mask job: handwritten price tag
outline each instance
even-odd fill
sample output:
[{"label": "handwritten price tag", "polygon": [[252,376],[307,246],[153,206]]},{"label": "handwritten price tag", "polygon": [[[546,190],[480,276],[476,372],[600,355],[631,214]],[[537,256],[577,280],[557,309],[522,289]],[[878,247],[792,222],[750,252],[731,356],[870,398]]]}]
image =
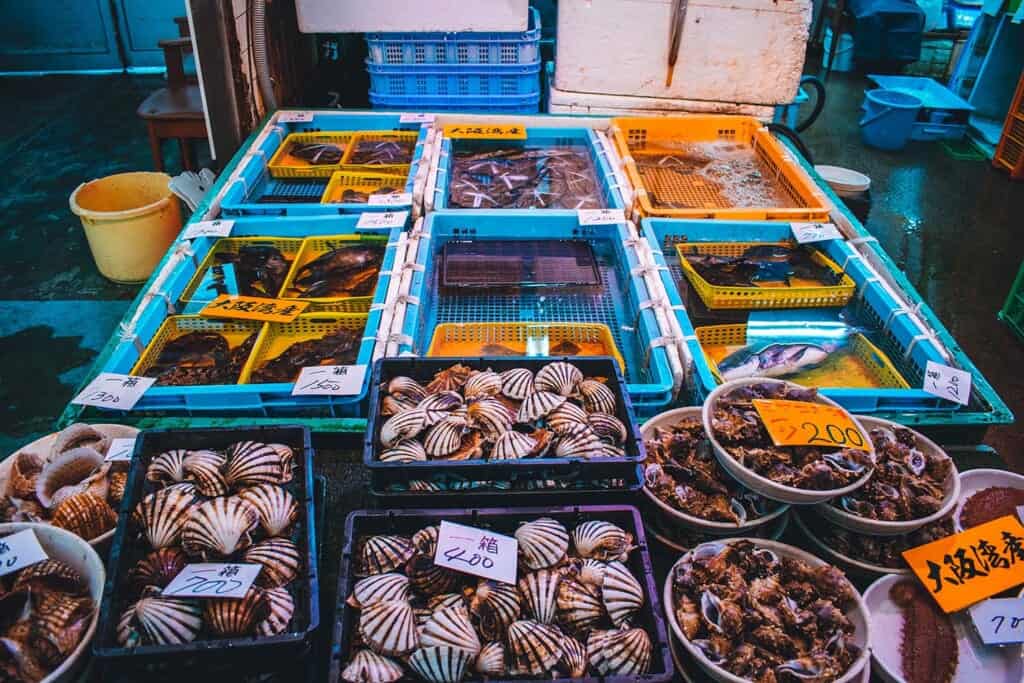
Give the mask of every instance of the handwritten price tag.
[{"label": "handwritten price tag", "polygon": [[780,446],[815,445],[856,449],[866,451],[872,450],[858,426],[846,411],[838,407],[822,404],[797,401],[781,400],[753,399],[753,403],[775,445]]},{"label": "handwritten price tag", "polygon": [[457,571],[512,584],[516,583],[518,543],[515,538],[476,528],[445,521],[441,521],[434,561],[437,565]]},{"label": "handwritten price tag", "polygon": [[342,396],[357,395],[361,393],[367,370],[367,365],[325,365],[321,366],[304,367],[294,385],[292,391],[292,395],[329,395]]},{"label": "handwritten price tag", "polygon": [[188,240],[204,237],[224,237],[230,235],[235,223],[235,220],[219,220],[200,221],[190,224],[186,229],[182,237],[183,239]]},{"label": "handwritten price tag", "polygon": [[104,372],[99,374],[89,385],[72,400],[74,404],[119,410],[131,410],[142,396],[155,382],[155,378],[139,377],[121,374]]},{"label": "handwritten price tag", "polygon": [[984,643],[988,645],[1001,645],[1024,642],[1024,598],[1004,598],[1000,599],[989,599],[970,608],[970,615],[975,628]]},{"label": "handwritten price tag", "polygon": [[930,360],[926,364],[924,383],[923,388],[925,392],[964,405],[969,403],[971,387],[971,374]]},{"label": "handwritten price tag", "polygon": [[311,111],[280,111],[278,117],[278,123],[305,123],[313,121],[314,113]]},{"label": "handwritten price tag", "polygon": [[625,222],[625,215],[623,209],[582,209],[577,211],[579,225],[583,226],[592,225],[617,224]]},{"label": "handwritten price tag", "polygon": [[262,568],[261,564],[233,564],[199,563],[186,565],[164,589],[162,593],[164,597],[243,598]]},{"label": "handwritten price tag", "polygon": [[407,205],[411,203],[412,197],[411,193],[392,193],[388,194],[372,194],[367,197],[367,205],[390,206],[394,206]]},{"label": "handwritten price tag", "polygon": [[903,552],[903,556],[915,574],[945,612],[955,612],[1024,582],[1024,527],[1016,516],[1008,515],[976,527]]},{"label": "handwritten price tag", "polygon": [[444,136],[453,139],[526,139],[526,129],[524,125],[520,124],[496,125],[490,124],[486,125],[466,124],[452,124],[444,126],[443,131]]},{"label": "handwritten price tag", "polygon": [[400,115],[400,123],[433,123],[436,115],[427,113],[406,113]]},{"label": "handwritten price tag", "polygon": [[12,573],[30,565],[46,560],[48,556],[41,546],[32,529],[27,529],[0,539],[0,576]]},{"label": "handwritten price tag", "polygon": [[802,244],[844,238],[835,225],[831,223],[821,223],[795,222],[790,225],[795,238],[798,243]]},{"label": "handwritten price tag", "polygon": [[389,211],[385,212],[365,212],[361,214],[356,226],[363,229],[370,228],[381,228],[404,227],[409,214],[409,211]]},{"label": "handwritten price tag", "polygon": [[310,302],[291,301],[221,294],[200,311],[200,315],[205,317],[280,322],[291,322],[308,307]]},{"label": "handwritten price tag", "polygon": [[116,461],[130,461],[133,456],[136,440],[135,438],[117,438],[112,440],[104,460],[109,462]]}]

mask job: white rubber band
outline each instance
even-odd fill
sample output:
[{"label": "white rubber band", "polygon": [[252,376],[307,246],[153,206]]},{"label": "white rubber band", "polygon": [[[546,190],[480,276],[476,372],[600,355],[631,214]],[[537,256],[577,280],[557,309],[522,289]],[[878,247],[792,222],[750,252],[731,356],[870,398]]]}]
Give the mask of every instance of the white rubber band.
[{"label": "white rubber band", "polygon": [[908,315],[912,312],[908,309],[900,307],[891,311],[887,317],[883,325],[883,331],[889,334],[891,325],[898,316],[903,315]]},{"label": "white rubber band", "polygon": [[914,337],[913,337],[903,355],[903,359],[905,362],[909,360],[913,349],[919,341],[926,340],[934,340],[934,335],[930,333],[923,333]]},{"label": "white rubber band", "polygon": [[873,242],[877,243],[878,239],[871,235],[848,239],[847,241],[849,244],[854,245]]},{"label": "white rubber band", "polygon": [[863,264],[864,261],[863,256],[857,252],[853,252],[846,257],[841,268],[845,272],[850,261],[854,259],[860,260]]}]

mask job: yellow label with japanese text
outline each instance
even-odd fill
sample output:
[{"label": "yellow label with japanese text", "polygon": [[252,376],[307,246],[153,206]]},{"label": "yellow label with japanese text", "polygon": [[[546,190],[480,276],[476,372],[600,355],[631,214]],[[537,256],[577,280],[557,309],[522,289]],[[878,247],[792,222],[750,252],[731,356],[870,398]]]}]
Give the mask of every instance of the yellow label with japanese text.
[{"label": "yellow label with japanese text", "polygon": [[443,130],[444,136],[453,139],[526,139],[526,126],[514,123],[501,125],[489,124],[449,124],[444,126]]},{"label": "yellow label with japanese text", "polygon": [[945,613],[955,612],[1024,582],[1024,527],[1016,516],[1008,515],[987,523],[903,552],[903,557]]},{"label": "yellow label with japanese text", "polygon": [[238,296],[222,294],[208,304],[200,311],[200,315],[206,317],[251,320],[274,322],[291,322],[309,306],[309,302],[280,300],[257,297]]},{"label": "yellow label with japanese text", "polygon": [[827,448],[849,448],[867,451],[872,450],[859,427],[845,410],[831,405],[799,401],[766,399],[753,399],[753,404],[761,418],[775,446],[819,446]]}]

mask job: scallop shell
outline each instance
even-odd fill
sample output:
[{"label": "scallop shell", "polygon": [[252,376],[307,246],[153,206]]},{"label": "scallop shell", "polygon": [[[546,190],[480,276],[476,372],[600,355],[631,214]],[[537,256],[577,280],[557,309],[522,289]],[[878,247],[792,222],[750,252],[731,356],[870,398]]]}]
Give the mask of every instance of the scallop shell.
[{"label": "scallop shell", "polygon": [[163,598],[158,595],[153,595],[141,599],[128,608],[119,620],[118,629],[118,641],[121,645],[130,647],[142,644],[165,645],[178,645],[194,641],[200,630],[202,623],[202,611],[198,602],[179,599]]},{"label": "scallop shell", "polygon": [[527,615],[540,623],[549,624],[554,622],[556,611],[556,600],[561,577],[558,571],[550,569],[542,569],[525,575],[518,583],[518,588],[524,599]]},{"label": "scallop shell", "polygon": [[449,646],[467,651],[474,657],[478,654],[481,648],[481,643],[471,621],[468,613],[463,605],[453,606],[435,611],[425,625],[420,638],[421,647],[444,646]]},{"label": "scallop shell", "polygon": [[184,488],[175,488],[169,487],[147,495],[135,508],[133,518],[142,529],[151,547],[155,549],[177,544],[191,511],[195,497]]},{"label": "scallop shell", "polygon": [[603,676],[642,675],[648,672],[652,656],[652,644],[646,631],[640,628],[632,628],[627,630],[611,631],[593,631],[588,639],[587,646],[588,657],[590,666]]},{"label": "scallop shell", "polygon": [[458,451],[462,441],[462,437],[467,425],[465,418],[455,415],[449,415],[428,429],[424,442],[424,447],[427,454],[432,457],[443,457]]},{"label": "scallop shell", "polygon": [[605,457],[620,458],[625,456],[625,450],[620,447],[607,442],[608,441],[601,441],[593,455],[595,457]]},{"label": "scallop shell", "polygon": [[392,447],[401,441],[414,438],[419,435],[426,426],[427,420],[427,411],[418,408],[393,415],[385,421],[380,430],[380,442],[386,448]]},{"label": "scallop shell", "polygon": [[488,440],[494,440],[510,430],[513,422],[514,416],[508,408],[498,400],[484,398],[470,405],[467,414],[470,425],[480,430]]},{"label": "scallop shell", "polygon": [[183,462],[183,468],[186,474],[186,479],[194,483],[199,494],[206,497],[222,496],[228,494],[228,485],[221,470],[226,461],[223,455],[208,450],[190,452]]},{"label": "scallop shell", "polygon": [[68,530],[86,540],[92,540],[113,529],[117,522],[117,514],[104,499],[87,492],[74,495],[64,500],[56,507],[50,520],[52,525]]},{"label": "scallop shell", "polygon": [[109,482],[108,499],[112,506],[116,509],[123,501],[127,483],[127,472],[111,472],[109,476]]},{"label": "scallop shell", "polygon": [[574,403],[567,401],[549,413],[545,419],[546,426],[556,434],[562,436],[568,435],[588,425],[587,413]]},{"label": "scallop shell", "polygon": [[257,525],[260,517],[252,505],[237,497],[219,497],[200,503],[193,508],[186,521],[182,533],[182,546],[185,552],[193,556],[225,558],[240,550],[248,547],[252,543],[250,533]]},{"label": "scallop shell", "polygon": [[286,484],[292,481],[295,466],[293,449],[287,445],[279,443],[272,443],[266,445],[276,451],[280,457],[281,461],[281,480],[277,483]]},{"label": "scallop shell", "polygon": [[258,636],[268,637],[278,635],[286,631],[294,613],[295,606],[294,599],[286,588],[280,587],[262,592],[267,610],[267,616],[256,625],[256,632]]},{"label": "scallop shell", "polygon": [[273,484],[262,484],[244,489],[237,494],[239,498],[251,504],[256,510],[259,516],[259,523],[268,536],[287,535],[291,526],[296,520],[298,516],[298,505],[291,493],[280,486]]},{"label": "scallop shell", "polygon": [[155,483],[169,484],[170,483],[181,482],[185,480],[184,460],[189,454],[189,450],[175,449],[159,454],[151,460],[146,472],[146,480]]},{"label": "scallop shell", "polygon": [[418,531],[412,536],[411,540],[417,551],[423,554],[431,556],[435,555],[439,533],[439,525],[432,525],[423,528]]},{"label": "scallop shell", "polygon": [[427,395],[427,390],[414,379],[404,376],[399,376],[391,379],[385,387],[386,392],[395,397],[399,397],[412,400],[417,403],[423,400]]},{"label": "scallop shell", "polygon": [[415,399],[410,397],[393,395],[385,395],[381,400],[380,415],[389,417],[405,411],[414,409],[419,403],[419,399]]},{"label": "scallop shell", "polygon": [[469,377],[473,370],[467,366],[460,364],[456,364],[444,370],[437,372],[430,383],[425,387],[428,394],[438,393],[444,391],[457,391],[463,386]]},{"label": "scallop shell", "polygon": [[257,624],[267,617],[269,610],[262,591],[251,587],[241,599],[207,599],[202,601],[202,608],[204,623],[216,636],[228,638],[240,637],[252,634]]},{"label": "scallop shell", "polygon": [[602,413],[614,415],[616,411],[616,401],[614,393],[602,382],[589,379],[581,382],[578,386],[578,391],[582,398],[584,409],[589,413]]},{"label": "scallop shell", "polygon": [[298,576],[301,563],[301,555],[298,548],[294,542],[286,538],[274,537],[259,542],[246,549],[242,557],[244,562],[262,564],[262,569],[256,579],[256,584],[261,587],[269,589],[276,588],[286,585]]},{"label": "scallop shell", "polygon": [[552,671],[562,655],[561,634],[556,628],[530,620],[521,620],[510,625],[508,632],[508,643],[513,665],[510,674],[517,676],[539,677]]},{"label": "scallop shell", "polygon": [[506,654],[504,645],[500,642],[490,642],[483,647],[477,657],[474,666],[475,671],[486,677],[497,678],[503,678],[507,672],[506,661]]},{"label": "scallop shell", "polygon": [[516,417],[516,422],[524,424],[530,424],[542,418],[567,401],[566,397],[554,393],[542,391],[536,391],[526,397],[520,407]]},{"label": "scallop shell", "polygon": [[580,524],[573,530],[573,541],[576,551],[581,557],[607,561],[616,560],[625,561],[633,547],[633,536],[617,526],[611,523],[603,521],[588,521]]},{"label": "scallop shell", "polygon": [[573,633],[585,633],[594,627],[604,615],[604,608],[597,591],[570,577],[565,577],[559,585],[556,602],[557,608],[556,619],[565,629]]},{"label": "scallop shell", "polygon": [[422,594],[429,595],[449,592],[456,588],[459,582],[459,575],[454,571],[434,564],[433,556],[417,553],[406,564],[405,570],[413,589]]},{"label": "scallop shell", "polygon": [[358,553],[356,576],[366,576],[394,571],[405,564],[412,557],[415,552],[412,542],[408,537],[393,535],[375,535],[364,540],[359,548]]},{"label": "scallop shell", "polygon": [[618,561],[612,561],[607,564],[604,572],[601,595],[606,610],[614,625],[618,627],[628,622],[631,618],[644,604],[644,597],[643,590],[639,582],[625,565]]},{"label": "scallop shell", "polygon": [[47,559],[22,569],[19,573],[11,589],[11,593],[26,590],[32,593],[39,593],[49,591],[57,591],[77,595],[84,595],[87,590],[87,585],[84,579],[78,571],[66,563],[52,559]]},{"label": "scallop shell", "polygon": [[404,575],[396,572],[387,573],[374,575],[360,579],[354,584],[352,593],[346,601],[349,605],[358,609],[362,609],[371,604],[384,600],[408,600],[411,594],[409,578]]},{"label": "scallop shell", "polygon": [[531,522],[522,524],[515,532],[522,561],[528,568],[536,570],[556,565],[565,558],[568,547],[569,536],[563,525],[556,520],[549,518],[540,518]]},{"label": "scallop shell", "polygon": [[147,586],[151,585],[160,588],[166,587],[185,566],[188,562],[187,558],[183,551],[178,548],[163,547],[151,552],[137,563],[129,572],[129,580],[135,589],[140,592]]},{"label": "scallop shell", "polygon": [[562,656],[558,664],[559,668],[568,676],[572,678],[581,678],[585,676],[587,667],[587,653],[585,645],[577,639],[570,636],[563,635],[561,643],[562,649]]},{"label": "scallop shell", "polygon": [[451,607],[460,606],[464,604],[464,599],[462,595],[458,593],[447,593],[433,596],[427,599],[427,606],[431,614],[437,610],[444,609]]},{"label": "scallop shell", "polygon": [[403,677],[404,671],[401,665],[368,649],[359,649],[350,659],[340,673],[341,680],[347,683],[394,683]]},{"label": "scallop shell", "polygon": [[418,404],[417,408],[425,412],[425,426],[429,427],[443,419],[452,411],[456,410],[463,405],[463,398],[458,392],[452,391],[445,391],[429,395]]},{"label": "scallop shell", "polygon": [[519,618],[521,610],[521,595],[515,586],[485,579],[480,579],[469,603],[469,610],[477,619],[479,630],[486,639],[495,640],[503,638],[508,626]]},{"label": "scallop shell", "polygon": [[359,633],[365,643],[377,653],[390,656],[401,656],[411,653],[418,645],[419,639],[415,624],[413,610],[409,603],[403,600],[387,600],[373,603],[361,611],[359,621]]},{"label": "scallop shell", "polygon": [[91,425],[83,423],[75,423],[70,425],[57,434],[50,451],[48,460],[52,460],[64,452],[80,447],[89,447],[101,454],[105,454],[109,447],[111,439],[96,428]]},{"label": "scallop shell", "polygon": [[61,453],[45,464],[36,479],[36,498],[43,507],[50,508],[54,505],[53,498],[54,494],[63,487],[77,485],[95,472],[103,465],[104,459],[102,455],[91,447],[76,447]]},{"label": "scallop shell", "polygon": [[479,431],[470,431],[463,434],[459,448],[455,451],[443,457],[444,460],[459,461],[482,458],[483,452],[484,437]]},{"label": "scallop shell", "polygon": [[85,632],[95,609],[92,599],[88,597],[76,597],[58,592],[47,592],[34,599],[34,608],[28,638],[30,648],[43,664],[52,668],[58,666],[75,649]]},{"label": "scallop shell", "polygon": [[467,667],[473,658],[473,654],[464,650],[447,646],[433,646],[416,650],[408,660],[409,666],[422,678],[430,683],[459,683],[465,675]]},{"label": "scallop shell", "polygon": [[8,497],[18,499],[24,499],[33,498],[36,494],[36,483],[44,465],[44,461],[42,457],[34,453],[22,451],[14,456],[9,472],[5,492]]},{"label": "scallop shell", "polygon": [[565,396],[569,396],[575,393],[577,385],[584,379],[582,372],[572,364],[562,361],[555,361],[544,366],[537,372],[534,382],[535,389],[539,391],[548,391]]},{"label": "scallop shell", "polygon": [[291,458],[287,458],[273,445],[248,441],[233,444],[227,448],[228,461],[223,473],[225,480],[230,487],[251,486],[263,483],[281,484],[290,479]]},{"label": "scallop shell", "polygon": [[629,435],[626,426],[616,416],[600,412],[590,413],[587,419],[588,424],[594,432],[600,439],[609,441],[614,444],[623,444]]},{"label": "scallop shell", "polygon": [[534,375],[529,369],[521,368],[514,368],[500,373],[502,384],[501,393],[505,396],[513,400],[522,401],[535,391],[534,384]]},{"label": "scallop shell", "polygon": [[473,373],[469,378],[463,387],[463,392],[467,400],[474,400],[483,398],[496,396],[501,393],[503,384],[502,376],[489,369],[487,370]]},{"label": "scallop shell", "polygon": [[494,443],[489,454],[488,460],[506,460],[523,458],[529,456],[537,446],[538,442],[530,436],[513,430],[509,430],[503,433]]},{"label": "scallop shell", "polygon": [[382,451],[379,456],[380,462],[419,462],[427,460],[426,451],[421,443],[416,440],[407,440],[399,443],[389,449]]},{"label": "scallop shell", "polygon": [[580,425],[576,430],[559,438],[555,446],[555,454],[559,457],[574,457],[587,458],[596,456],[600,451],[600,439],[588,425]]}]

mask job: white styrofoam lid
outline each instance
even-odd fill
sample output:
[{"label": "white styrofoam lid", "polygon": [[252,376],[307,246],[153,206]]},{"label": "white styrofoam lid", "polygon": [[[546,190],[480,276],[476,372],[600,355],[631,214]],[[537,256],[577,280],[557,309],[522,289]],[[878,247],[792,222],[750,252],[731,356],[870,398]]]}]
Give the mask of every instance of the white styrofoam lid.
[{"label": "white styrofoam lid", "polygon": [[862,192],[866,191],[870,188],[871,180],[868,176],[853,170],[837,166],[823,165],[816,165],[815,169],[834,189],[852,192]]}]

